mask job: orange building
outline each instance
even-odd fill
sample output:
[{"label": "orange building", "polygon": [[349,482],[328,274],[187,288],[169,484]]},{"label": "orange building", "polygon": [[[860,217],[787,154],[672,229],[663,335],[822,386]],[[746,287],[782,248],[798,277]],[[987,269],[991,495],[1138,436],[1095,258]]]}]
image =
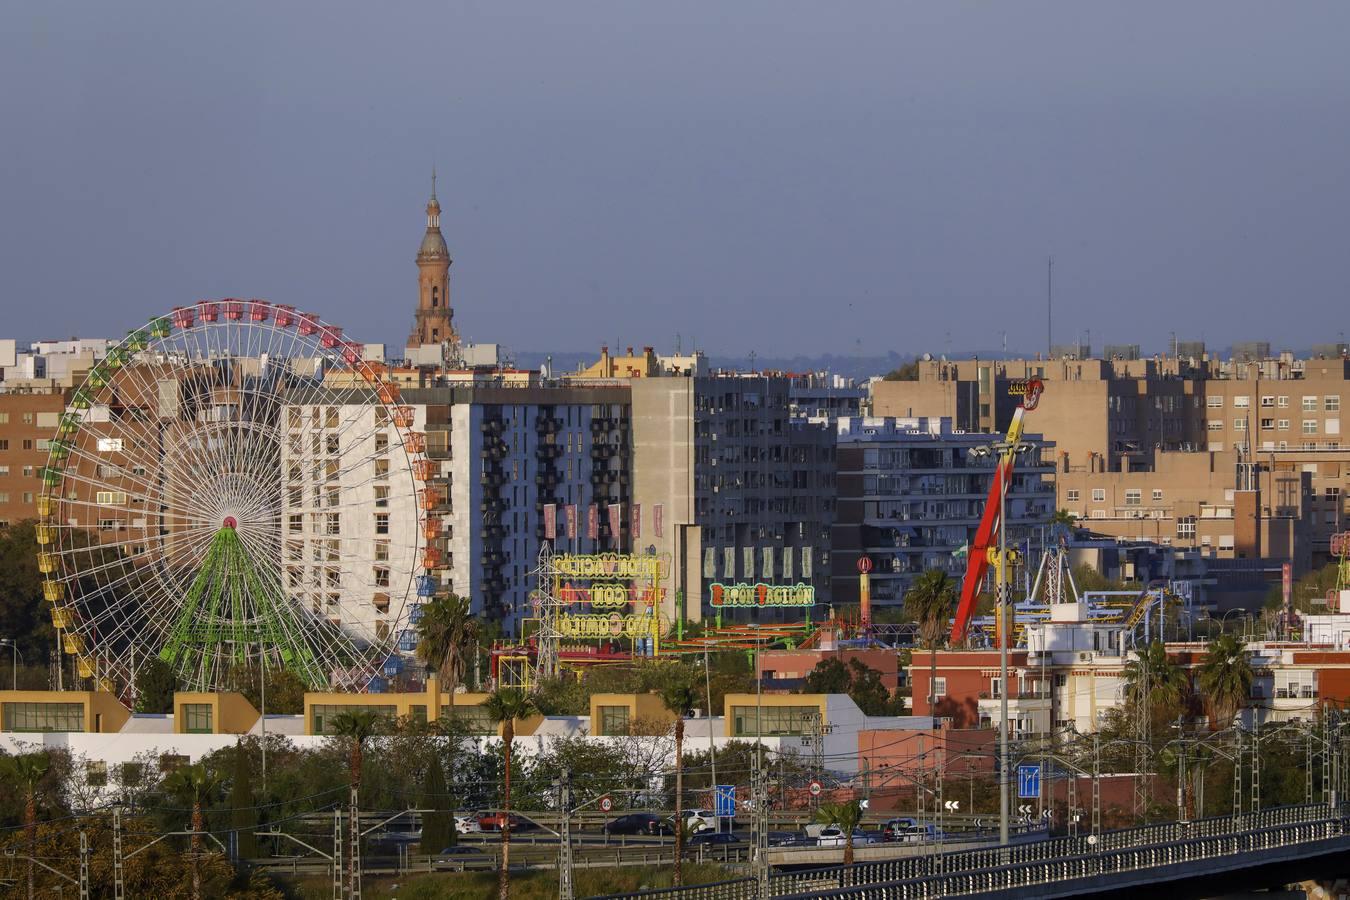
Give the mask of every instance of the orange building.
[{"label": "orange building", "polygon": [[41,492],[40,469],[47,464],[49,439],[54,435],[59,415],[65,409],[66,395],[62,389],[32,392],[0,392],[0,526],[37,517],[36,498]]}]

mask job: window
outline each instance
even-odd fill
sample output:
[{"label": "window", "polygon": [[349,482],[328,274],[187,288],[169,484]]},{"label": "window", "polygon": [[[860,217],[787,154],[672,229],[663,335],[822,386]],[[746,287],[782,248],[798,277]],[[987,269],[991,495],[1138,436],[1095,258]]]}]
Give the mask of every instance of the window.
[{"label": "window", "polygon": [[600,729],[597,733],[602,736],[623,736],[629,733],[630,712],[627,706],[606,705],[598,707]]},{"label": "window", "polygon": [[303,531],[303,514],[293,514],[288,516],[288,528],[291,533],[298,533]]},{"label": "window", "polygon": [[1078,502],[1080,498],[1080,492],[1076,489],[1070,489],[1066,491],[1066,502]]},{"label": "window", "polygon": [[0,451],[7,451],[9,448],[9,441],[6,439],[0,439]]},{"label": "window", "polygon": [[96,503],[100,505],[125,505],[127,501],[127,496],[125,492],[115,491],[96,491]]},{"label": "window", "polygon": [[377,513],[375,516],[375,530],[377,535],[387,535],[390,533],[389,526],[389,513]]},{"label": "window", "polygon": [[1211,432],[1218,432],[1223,430],[1223,420],[1207,420],[1207,429]]},{"label": "window", "polygon": [[1092,491],[1092,502],[1105,502],[1105,492],[1104,488],[1094,488]]},{"label": "window", "polygon": [[944,698],[947,694],[946,676],[941,676],[934,679],[933,686],[933,694],[935,698]]},{"label": "window", "polygon": [[1279,396],[1277,399],[1277,404],[1278,408],[1289,408],[1289,396]]},{"label": "window", "polygon": [[454,706],[452,715],[450,705],[441,705],[440,718],[457,722],[462,725],[470,735],[495,735],[498,729],[485,709],[478,705]]},{"label": "window", "polygon": [[183,733],[200,734],[206,734],[213,733],[213,719],[211,704],[185,703],[181,707],[184,718]]},{"label": "window", "polygon": [[1250,407],[1250,397],[1246,395],[1233,396],[1233,407],[1239,409],[1246,409]]},{"label": "window", "polygon": [[382,567],[373,568],[373,577],[375,585],[382,588],[388,588],[390,584],[390,569]]},{"label": "window", "polygon": [[1275,405],[1275,396],[1262,396],[1260,400],[1260,406],[1263,408],[1273,408]]},{"label": "window", "polygon": [[1163,489],[1153,489],[1151,494],[1153,502],[1161,502],[1163,499]]},{"label": "window", "polygon": [[85,764],[85,780],[88,786],[96,788],[106,787],[108,780],[108,769],[106,761],[100,760],[88,760]]},{"label": "window", "polygon": [[1223,404],[1223,396],[1208,396],[1206,399],[1206,407],[1211,409],[1222,408]]},{"label": "window", "polygon": [[34,450],[34,441],[31,439],[24,439],[22,442],[22,448],[25,450]]},{"label": "window", "polygon": [[1275,426],[1275,419],[1271,418],[1261,418],[1260,425],[1261,430],[1273,430]]},{"label": "window", "polygon": [[0,424],[9,424],[9,412],[0,412]]},{"label": "window", "polygon": [[1177,519],[1176,534],[1178,538],[1194,538],[1196,533],[1196,517],[1192,516],[1185,516]]},{"label": "window", "polygon": [[387,433],[379,432],[375,436],[375,451],[379,453],[387,451],[389,444],[389,438]]},{"label": "window", "polygon": [[1340,407],[1340,395],[1328,395],[1324,397],[1324,411],[1339,411]]},{"label": "window", "polygon": [[85,732],[83,704],[75,703],[5,702],[3,706],[3,730],[13,732]]},{"label": "window", "polygon": [[[765,706],[760,709],[755,706],[732,706],[733,736],[753,736],[760,733],[766,736],[779,735],[800,735],[814,729],[815,723],[819,721],[820,711],[818,706]],[[762,732],[756,730],[757,714],[762,715],[758,720],[762,727]]]},{"label": "window", "polygon": [[1235,431],[1246,431],[1247,421],[1245,418],[1235,418],[1233,421],[1233,427]]},{"label": "window", "polygon": [[376,561],[387,562],[390,557],[390,546],[388,541],[376,541],[374,548],[375,552],[374,557]]},{"label": "window", "polygon": [[1302,421],[1302,433],[1306,435],[1317,434],[1318,430],[1318,424],[1317,420],[1311,419],[1306,419]]},{"label": "window", "polygon": [[1302,397],[1302,410],[1306,412],[1316,411],[1318,407],[1318,398],[1315,396],[1308,396],[1306,395]]},{"label": "window", "polygon": [[310,707],[311,713],[311,734],[318,735],[333,734],[333,720],[342,713],[369,712],[382,719],[393,720],[397,718],[397,707],[392,705],[342,704],[338,705],[324,704],[315,704]]},{"label": "window", "polygon": [[390,489],[388,485],[375,485],[374,490],[375,504],[376,508],[388,508],[389,503]]},{"label": "window", "polygon": [[159,769],[162,774],[168,775],[185,767],[190,764],[190,759],[187,755],[168,753],[159,756]]},{"label": "window", "polygon": [[1290,427],[1290,419],[1279,419],[1277,423],[1278,430],[1287,431]]},{"label": "window", "polygon": [[1125,492],[1125,504],[1131,506],[1136,506],[1141,504],[1141,497],[1142,491],[1139,489],[1127,489]]}]

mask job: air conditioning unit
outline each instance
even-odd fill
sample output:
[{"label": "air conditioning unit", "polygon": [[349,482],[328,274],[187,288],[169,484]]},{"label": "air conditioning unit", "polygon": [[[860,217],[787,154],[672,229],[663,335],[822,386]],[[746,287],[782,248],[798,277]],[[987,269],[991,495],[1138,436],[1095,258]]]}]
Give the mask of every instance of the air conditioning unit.
[{"label": "air conditioning unit", "polygon": [[1093,657],[1093,652],[1081,652],[1077,655],[1080,662],[1087,662],[1092,661]]},{"label": "air conditioning unit", "polygon": [[690,709],[690,718],[697,719],[703,718],[704,714],[703,710],[698,708]]},{"label": "air conditioning unit", "polygon": [[939,718],[939,726],[943,728],[949,728],[953,726],[954,721],[954,717],[947,716]]}]

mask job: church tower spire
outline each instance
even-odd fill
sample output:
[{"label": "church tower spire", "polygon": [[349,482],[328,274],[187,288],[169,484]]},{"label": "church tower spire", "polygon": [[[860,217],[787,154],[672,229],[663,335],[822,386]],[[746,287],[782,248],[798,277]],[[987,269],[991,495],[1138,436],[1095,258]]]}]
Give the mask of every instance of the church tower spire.
[{"label": "church tower spire", "polygon": [[453,314],[449,298],[449,268],[452,261],[445,241],[440,229],[440,205],[436,195],[436,174],[433,167],[431,195],[426,207],[427,227],[416,258],[419,274],[419,299],[413,327],[406,346],[413,347],[438,344],[456,339],[452,322]]}]

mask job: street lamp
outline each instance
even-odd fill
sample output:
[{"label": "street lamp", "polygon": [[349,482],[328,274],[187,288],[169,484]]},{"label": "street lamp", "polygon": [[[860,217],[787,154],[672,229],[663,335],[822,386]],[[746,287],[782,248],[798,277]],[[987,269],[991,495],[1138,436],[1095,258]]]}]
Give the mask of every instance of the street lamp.
[{"label": "street lamp", "polygon": [[972,447],[967,452],[975,460],[997,453],[999,458],[995,476],[999,482],[999,511],[998,522],[999,544],[995,568],[998,585],[996,593],[997,620],[1000,627],[1000,714],[999,735],[1000,757],[999,772],[1000,794],[1000,846],[1007,846],[1009,842],[1010,794],[1008,699],[1008,646],[1012,632],[1008,618],[1008,582],[1006,570],[1009,560],[1006,539],[1006,500],[1011,478],[1011,463],[1014,456],[1036,449],[1033,443],[1019,441],[1000,441]]},{"label": "street lamp", "polygon": [[17,663],[22,657],[15,641],[11,639],[0,639],[0,646],[6,646],[10,648],[12,652],[12,690],[17,690]]}]

